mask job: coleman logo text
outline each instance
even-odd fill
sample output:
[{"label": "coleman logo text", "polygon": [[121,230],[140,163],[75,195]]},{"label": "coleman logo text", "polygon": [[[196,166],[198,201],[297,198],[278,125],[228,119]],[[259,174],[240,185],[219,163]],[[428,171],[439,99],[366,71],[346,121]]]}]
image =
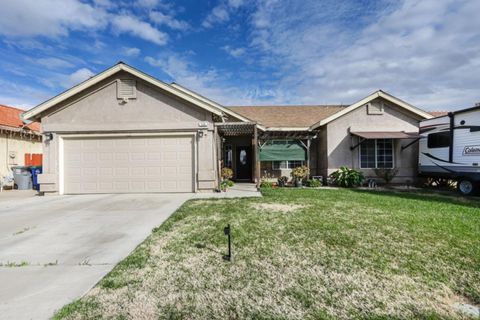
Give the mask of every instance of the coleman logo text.
[{"label": "coleman logo text", "polygon": [[463,155],[469,156],[470,155],[480,155],[480,145],[476,145],[478,146],[465,146],[464,150],[463,151]]}]

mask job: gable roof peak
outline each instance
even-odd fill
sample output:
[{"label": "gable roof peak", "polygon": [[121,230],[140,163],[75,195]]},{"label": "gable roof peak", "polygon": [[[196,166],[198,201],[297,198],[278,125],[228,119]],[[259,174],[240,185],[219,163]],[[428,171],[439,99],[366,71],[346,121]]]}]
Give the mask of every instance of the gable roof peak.
[{"label": "gable roof peak", "polygon": [[373,100],[377,98],[382,98],[414,114],[415,114],[424,119],[429,119],[433,117],[432,115],[427,112],[412,105],[380,89],[370,95],[360,100],[341,111],[336,113],[331,116],[316,123],[310,127],[311,130],[315,129],[328,123],[358,108],[363,106]]},{"label": "gable roof peak", "polygon": [[121,61],[118,62],[118,63],[63,92],[52,98],[23,113],[21,118],[25,121],[38,119],[41,114],[52,107],[104,80],[123,70],[140,79],[181,99],[197,106],[217,115],[221,116],[222,112],[218,107],[189,95],[174,87]]}]

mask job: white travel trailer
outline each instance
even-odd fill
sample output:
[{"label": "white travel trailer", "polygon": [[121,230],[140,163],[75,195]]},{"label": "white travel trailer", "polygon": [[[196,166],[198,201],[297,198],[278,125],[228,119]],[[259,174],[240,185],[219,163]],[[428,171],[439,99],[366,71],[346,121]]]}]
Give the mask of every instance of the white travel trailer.
[{"label": "white travel trailer", "polygon": [[420,122],[419,161],[419,176],[428,177],[447,178],[456,180],[459,191],[465,195],[470,195],[479,190],[480,186],[480,104],[476,104],[476,106],[471,108],[448,113],[448,115],[438,117],[426,120]]}]

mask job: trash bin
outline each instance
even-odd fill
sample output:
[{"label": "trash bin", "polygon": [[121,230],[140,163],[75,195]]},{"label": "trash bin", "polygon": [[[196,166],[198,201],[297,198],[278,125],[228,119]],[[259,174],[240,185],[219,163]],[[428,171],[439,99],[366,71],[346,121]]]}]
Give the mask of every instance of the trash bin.
[{"label": "trash bin", "polygon": [[27,190],[32,189],[32,175],[29,169],[29,167],[23,166],[16,166],[12,168],[14,178],[14,182],[17,187],[18,190]]},{"label": "trash bin", "polygon": [[32,181],[33,189],[37,190],[38,191],[40,187],[39,183],[38,182],[38,175],[42,173],[42,166],[31,166],[30,169],[30,171],[32,175]]}]

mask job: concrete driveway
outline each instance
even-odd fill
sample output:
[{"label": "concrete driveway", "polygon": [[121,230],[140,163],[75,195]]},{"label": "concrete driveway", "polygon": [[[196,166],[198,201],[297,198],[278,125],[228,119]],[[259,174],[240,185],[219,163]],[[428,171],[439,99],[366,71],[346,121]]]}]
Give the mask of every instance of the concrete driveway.
[{"label": "concrete driveway", "polygon": [[149,194],[145,195],[98,195],[29,197],[0,197],[0,319],[48,319],[59,308],[84,294],[150,234],[152,229],[168,218],[180,205],[193,196],[192,194]]}]

